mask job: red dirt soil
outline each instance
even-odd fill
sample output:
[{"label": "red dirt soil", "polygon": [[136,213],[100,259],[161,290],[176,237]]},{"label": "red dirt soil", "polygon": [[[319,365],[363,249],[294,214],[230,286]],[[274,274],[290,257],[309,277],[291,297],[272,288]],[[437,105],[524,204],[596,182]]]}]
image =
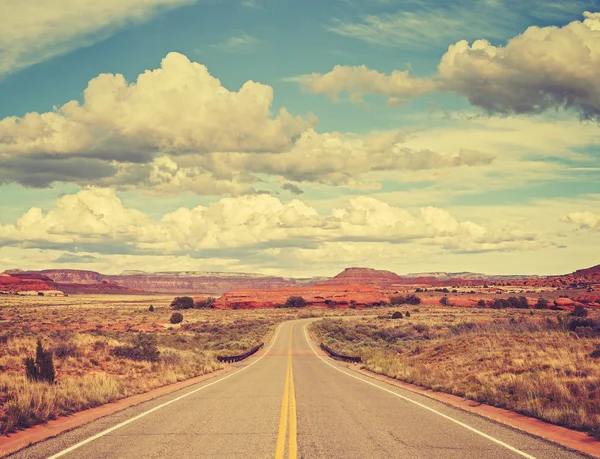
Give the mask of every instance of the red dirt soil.
[{"label": "red dirt soil", "polygon": [[357,306],[363,306],[368,303],[388,301],[388,296],[375,286],[369,285],[321,285],[279,288],[269,290],[247,289],[241,289],[225,294],[214,303],[215,308],[240,309],[271,308],[278,304],[283,305],[290,296],[299,296],[304,298],[308,306],[329,307],[324,301],[334,301],[337,308],[350,307],[351,301],[355,301]]}]

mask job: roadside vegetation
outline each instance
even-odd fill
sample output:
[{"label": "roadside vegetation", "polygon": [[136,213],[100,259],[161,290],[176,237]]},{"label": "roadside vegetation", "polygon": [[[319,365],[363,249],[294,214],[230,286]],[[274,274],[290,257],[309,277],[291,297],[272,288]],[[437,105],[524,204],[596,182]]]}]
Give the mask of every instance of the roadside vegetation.
[{"label": "roadside vegetation", "polygon": [[352,320],[326,319],[314,323],[311,328],[315,337],[341,354],[362,356],[363,368],[401,380],[525,414],[559,425],[600,435],[600,314],[580,307],[573,311],[527,310],[454,309],[421,307],[417,308],[401,308],[392,314]]},{"label": "roadside vegetation", "polygon": [[290,319],[350,314],[351,310],[306,309],[304,298],[290,297],[284,309],[258,310],[216,310],[212,308],[213,298],[197,301],[158,295],[73,295],[68,297],[37,296],[33,297],[5,296],[0,307],[0,434],[4,434],[52,419],[150,390],[168,384],[215,371],[223,366],[216,357],[220,355],[234,355],[243,353],[260,343],[269,341],[277,324]]},{"label": "roadside vegetation", "polygon": [[290,317],[290,312],[264,315],[264,311],[214,311],[207,307],[174,312],[168,297],[106,296],[82,296],[62,298],[11,298],[0,307],[0,434],[4,434],[58,417],[110,402],[168,384],[215,371],[223,366],[216,359],[216,355],[241,353],[269,338],[277,323]]}]

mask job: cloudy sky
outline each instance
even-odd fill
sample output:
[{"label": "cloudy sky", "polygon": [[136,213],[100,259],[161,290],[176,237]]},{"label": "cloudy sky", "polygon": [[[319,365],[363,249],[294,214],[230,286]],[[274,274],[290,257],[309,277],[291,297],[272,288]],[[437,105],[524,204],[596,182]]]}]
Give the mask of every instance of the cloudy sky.
[{"label": "cloudy sky", "polygon": [[239,271],[292,276],[333,275],[348,266],[364,266],[404,273],[427,271],[545,274],[564,273],[600,263],[600,0],[457,0],[445,2],[433,0],[135,0],[33,0],[0,4],[0,269],[79,268],[115,274],[125,269]]}]

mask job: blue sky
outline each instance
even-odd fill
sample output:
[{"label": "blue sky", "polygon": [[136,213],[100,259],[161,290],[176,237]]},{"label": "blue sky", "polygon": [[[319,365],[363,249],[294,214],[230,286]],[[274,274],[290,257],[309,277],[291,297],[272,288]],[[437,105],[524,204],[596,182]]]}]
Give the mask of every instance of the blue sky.
[{"label": "blue sky", "polygon": [[332,275],[350,264],[390,269],[400,273],[431,270],[542,273],[560,273],[600,263],[600,127],[600,87],[597,76],[600,60],[600,1],[561,2],[384,0],[282,1],[107,0],[101,4],[63,0],[52,8],[40,0],[29,5],[0,5],[0,17],[9,19],[0,32],[0,269],[70,267],[116,272],[125,269],[250,271],[288,275]]}]

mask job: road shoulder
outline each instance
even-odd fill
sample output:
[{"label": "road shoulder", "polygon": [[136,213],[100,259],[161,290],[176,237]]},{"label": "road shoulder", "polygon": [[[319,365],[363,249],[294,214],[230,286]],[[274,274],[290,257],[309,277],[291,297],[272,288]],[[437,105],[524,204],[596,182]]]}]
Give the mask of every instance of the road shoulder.
[{"label": "road shoulder", "polygon": [[462,410],[478,415],[515,429],[560,445],[569,449],[595,457],[600,458],[600,441],[585,433],[552,424],[508,410],[491,406],[450,394],[436,391],[420,386],[402,381],[364,369],[354,364],[347,364],[347,368],[368,377],[432,399]]}]

